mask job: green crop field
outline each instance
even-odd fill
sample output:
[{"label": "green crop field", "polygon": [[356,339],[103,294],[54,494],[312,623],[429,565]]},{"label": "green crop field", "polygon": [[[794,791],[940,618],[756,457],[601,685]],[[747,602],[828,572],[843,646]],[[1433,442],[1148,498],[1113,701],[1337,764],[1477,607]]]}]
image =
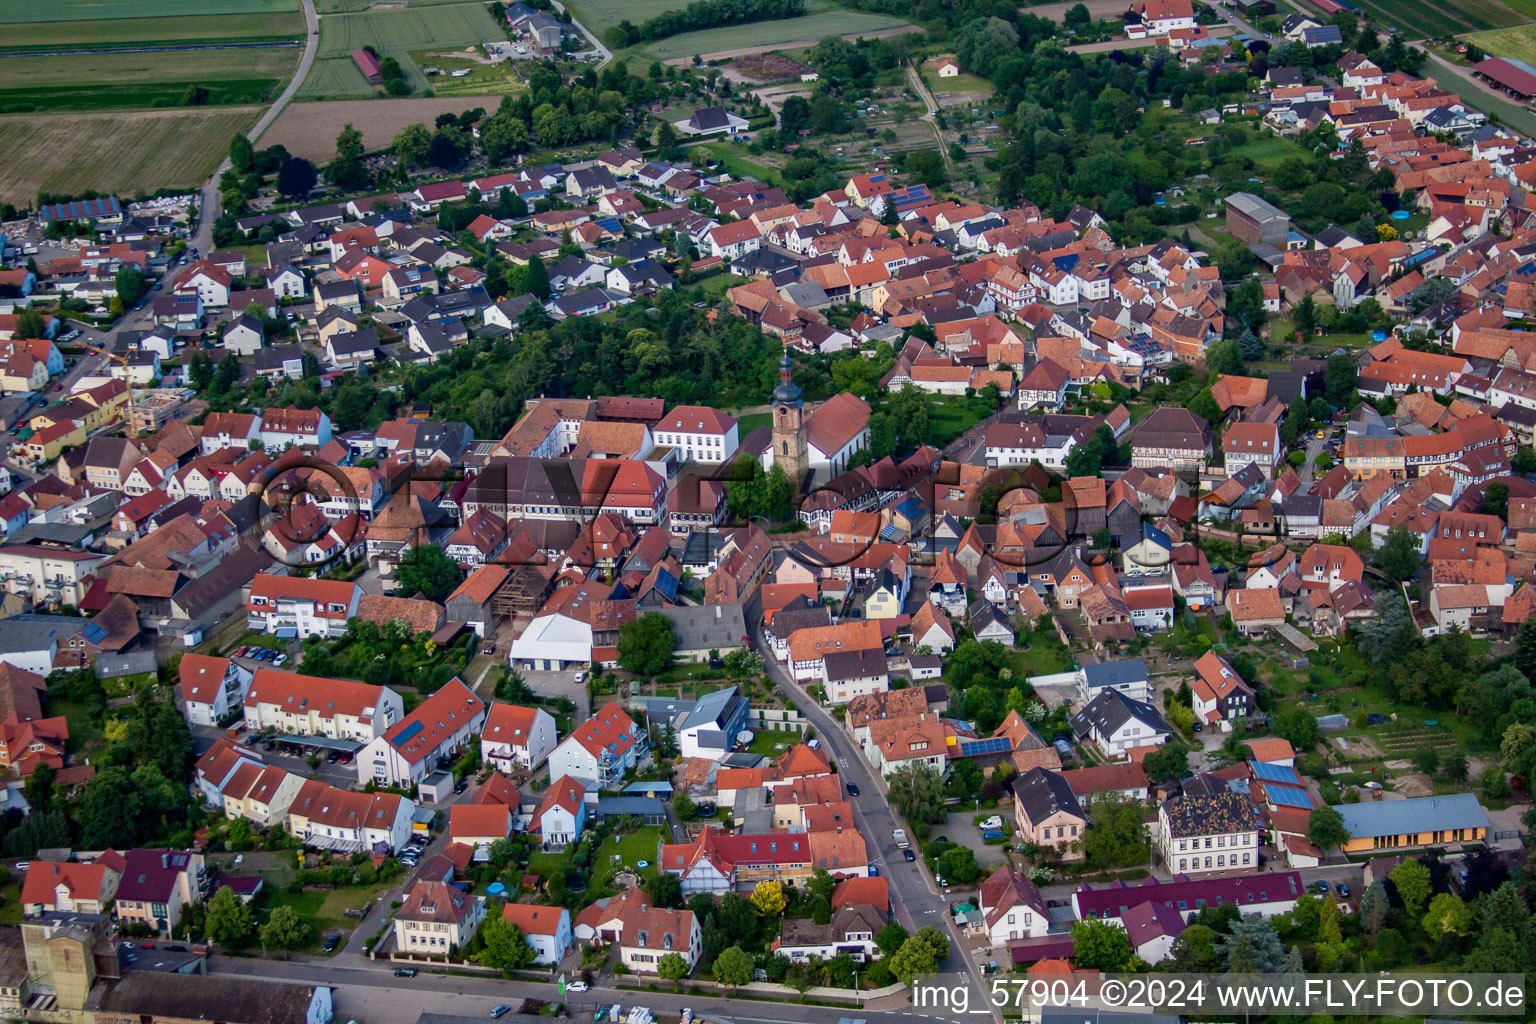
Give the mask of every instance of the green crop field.
[{"label": "green crop field", "polygon": [[256,107],[65,115],[53,114],[0,116],[0,151],[6,154],[7,173],[0,176],[0,200],[29,205],[40,191],[73,194],[89,189],[126,196],[163,187],[201,188],[227,151],[231,137],[250,128],[261,110]]},{"label": "green crop field", "polygon": [[299,94],[306,98],[343,98],[375,94],[349,57],[353,50],[372,45],[382,56],[391,56],[398,60],[415,90],[425,89],[429,83],[410,53],[449,51],[507,38],[483,4],[471,2],[346,14],[334,14],[321,19],[321,36],[318,57]]},{"label": "green crop field", "polygon": [[[411,53],[413,59],[419,68],[436,67],[441,74],[426,76],[435,96],[457,96],[496,95],[521,92],[525,85],[512,68],[515,62],[508,61],[497,64],[490,64],[470,56],[445,56],[446,51],[425,50]],[[468,71],[469,75],[453,76],[452,71]],[[483,50],[477,47],[475,52],[483,59]]]},{"label": "green crop field", "polygon": [[[109,20],[120,18],[151,18],[185,16],[219,18],[229,15],[295,12],[300,9],[298,0],[50,0],[46,3],[12,0],[0,5],[0,23],[18,23]],[[214,21],[207,21],[210,36],[221,34]]]},{"label": "green crop field", "polygon": [[1512,4],[1499,0],[1446,0],[1442,3],[1408,2],[1401,0],[1360,0],[1361,9],[1383,24],[1401,29],[1411,38],[1454,36],[1476,31],[1511,27],[1530,22],[1533,12],[1515,9],[1520,5],[1536,7],[1532,0],[1513,0]]},{"label": "green crop field", "polygon": [[105,48],[132,45],[174,45],[199,42],[264,41],[289,38],[298,39],[302,34],[302,20],[296,11],[282,12],[232,14],[212,20],[200,17],[128,18],[105,21],[66,21],[32,22],[11,30],[0,43],[0,49],[13,51],[64,48]]},{"label": "green crop field", "polygon": [[179,106],[189,86],[207,87],[209,105],[260,103],[270,99],[279,83],[294,71],[300,52],[297,47],[168,52],[103,53],[86,55],[7,57],[4,62],[6,85],[0,86],[0,111],[121,109],[158,106]]},{"label": "green crop field", "polygon": [[831,35],[853,35],[906,26],[911,23],[899,18],[844,9],[825,8],[798,18],[757,22],[750,25],[725,27],[687,33],[643,44],[635,52],[665,60],[703,55],[749,47],[770,47],[796,43],[813,43]]},{"label": "green crop field", "polygon": [[[381,0],[316,0],[316,7],[319,14],[353,13],[366,11]],[[449,4],[460,4],[466,0],[383,0],[393,6],[418,8]]]},{"label": "green crop field", "polygon": [[653,17],[686,6],[686,0],[581,0],[567,4],[573,16],[588,29],[600,37],[605,30],[625,20],[637,25]]},{"label": "green crop field", "polygon": [[1469,36],[1468,39],[1490,54],[1536,63],[1536,25],[1518,27],[1479,33]]}]

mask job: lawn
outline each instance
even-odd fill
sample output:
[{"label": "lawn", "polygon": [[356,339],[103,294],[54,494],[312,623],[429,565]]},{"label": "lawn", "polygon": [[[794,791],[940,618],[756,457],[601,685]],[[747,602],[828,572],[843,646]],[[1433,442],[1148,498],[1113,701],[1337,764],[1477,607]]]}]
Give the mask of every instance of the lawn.
[{"label": "lawn", "polygon": [[351,52],[371,45],[383,56],[393,56],[399,63],[417,92],[428,87],[429,82],[412,56],[413,52],[454,50],[507,38],[483,4],[472,2],[373,10],[333,15],[321,18],[321,38],[316,63],[300,92],[306,98],[369,96],[376,94],[350,59]]},{"label": "lawn", "polygon": [[[597,854],[588,890],[594,892],[605,887],[620,867],[636,870],[645,878],[654,877],[661,843],[667,839],[666,829],[661,826],[644,826],[630,835],[607,837]],[[570,860],[569,851],[554,852],[536,852],[531,855],[528,870],[546,879],[567,866]],[[647,866],[641,869],[636,866],[643,860]]]},{"label": "lawn", "polygon": [[941,448],[985,419],[994,411],[984,400],[978,397],[967,398],[958,396],[937,396],[929,399],[929,414],[930,418],[929,443]]},{"label": "lawn", "polygon": [[746,414],[738,417],[738,436],[744,440],[752,431],[761,427],[768,428],[772,426],[772,414],[766,412]]},{"label": "lawn", "polygon": [[796,18],[760,22],[749,25],[725,27],[687,33],[643,44],[635,52],[663,60],[687,58],[747,47],[776,47],[793,43],[809,45],[831,35],[858,35],[911,24],[900,18],[832,7],[821,0],[808,0],[806,15]]},{"label": "lawn", "polygon": [[1306,163],[1311,163],[1313,159],[1312,154],[1307,149],[1291,139],[1266,133],[1258,136],[1232,152],[1236,155],[1249,158],[1257,165],[1268,169],[1278,165],[1288,158],[1296,157]]},{"label": "lawn", "polygon": [[100,724],[85,704],[52,697],[47,699],[47,711],[50,716],[63,716],[66,720],[69,732],[68,749],[74,754],[103,741],[103,731]]},{"label": "lawn", "polygon": [[[496,95],[521,92],[525,83],[513,72],[513,62],[489,64],[468,56],[449,56],[441,51],[431,49],[412,52],[411,56],[419,68],[436,67],[441,74],[426,76],[435,95],[440,96],[475,95]],[[455,77],[453,71],[469,71],[467,75]],[[474,51],[483,56],[483,50],[475,46]]]},{"label": "lawn", "polygon": [[18,56],[5,59],[9,85],[0,88],[0,110],[11,112],[34,110],[100,110],[182,105],[189,88],[200,86],[208,89],[207,105],[267,103],[298,63],[299,47],[275,47],[171,52],[110,52],[70,56]]},{"label": "lawn", "polygon": [[200,17],[132,17],[103,21],[53,21],[29,23],[11,33],[0,49],[19,50],[65,47],[70,48],[100,48],[128,45],[171,45],[210,41],[261,41],[300,37],[303,24],[296,6],[290,10],[227,14],[213,21]]},{"label": "lawn", "polygon": [[799,732],[763,730],[755,733],[752,741],[747,748],[747,752],[772,757],[776,757],[788,750],[799,740]]},{"label": "lawn", "polygon": [[965,93],[991,93],[994,87],[985,79],[969,73],[962,73],[954,77],[940,77],[935,73],[924,70],[923,78],[930,91],[937,95],[943,95]]},{"label": "lawn", "polygon": [[1033,676],[1054,674],[1070,670],[1075,661],[1071,653],[1062,642],[1053,629],[1033,630],[1031,637],[1031,646],[1013,652],[1010,665],[1015,679]]},{"label": "lawn", "polygon": [[689,157],[696,163],[703,159],[702,154],[722,163],[729,172],[738,177],[751,177],[770,182],[778,180],[777,169],[751,159],[744,144],[725,141],[712,141],[698,144],[688,147]]}]

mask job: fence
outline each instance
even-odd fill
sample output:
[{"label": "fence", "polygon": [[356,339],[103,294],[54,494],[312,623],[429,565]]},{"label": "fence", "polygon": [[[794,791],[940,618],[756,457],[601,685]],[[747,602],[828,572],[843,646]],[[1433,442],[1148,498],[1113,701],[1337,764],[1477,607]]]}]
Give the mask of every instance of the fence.
[{"label": "fence", "polygon": [[786,708],[758,707],[749,707],[749,719],[748,728],[754,731],[789,731],[803,733],[809,726],[808,720],[798,709]]}]

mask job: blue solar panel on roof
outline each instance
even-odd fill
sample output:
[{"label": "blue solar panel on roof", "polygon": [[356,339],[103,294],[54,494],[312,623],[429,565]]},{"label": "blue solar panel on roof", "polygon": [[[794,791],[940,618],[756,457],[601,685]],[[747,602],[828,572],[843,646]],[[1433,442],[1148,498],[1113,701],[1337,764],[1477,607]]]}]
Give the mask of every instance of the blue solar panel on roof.
[{"label": "blue solar panel on roof", "polygon": [[1284,765],[1264,762],[1249,762],[1256,777],[1265,782],[1283,783],[1289,785],[1300,785],[1300,781],[1293,768]]},{"label": "blue solar panel on roof", "polygon": [[1270,800],[1277,805],[1281,806],[1311,809],[1312,803],[1304,791],[1290,789],[1279,787],[1267,788],[1266,792]]},{"label": "blue solar panel on roof", "polygon": [[413,722],[398,736],[393,741],[396,746],[404,746],[413,738],[423,730],[424,726],[420,721]]},{"label": "blue solar panel on roof", "polygon": [[994,737],[994,738],[960,741],[960,752],[962,756],[972,756],[990,753],[1006,752],[1011,749],[1011,741],[1005,737]]}]

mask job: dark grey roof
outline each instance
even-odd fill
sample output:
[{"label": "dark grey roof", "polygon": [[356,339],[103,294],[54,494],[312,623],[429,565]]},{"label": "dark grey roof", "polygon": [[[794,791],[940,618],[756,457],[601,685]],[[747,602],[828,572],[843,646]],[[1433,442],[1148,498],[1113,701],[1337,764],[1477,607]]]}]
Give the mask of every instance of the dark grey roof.
[{"label": "dark grey roof", "polygon": [[883,650],[877,648],[866,650],[833,652],[825,656],[825,673],[829,682],[875,676],[882,676],[888,673],[887,660]]},{"label": "dark grey roof", "polygon": [[742,646],[748,636],[741,604],[735,603],[698,606],[676,606],[657,609],[670,620],[677,638],[677,648],[681,651],[719,649],[723,651]]},{"label": "dark grey roof", "polygon": [[184,974],[155,972],[127,972],[121,980],[109,982],[100,997],[99,1010],[118,1017],[169,1020],[217,1020],[235,1024],[290,1024],[308,1019],[316,985],[284,983],[223,975]]},{"label": "dark grey roof", "polygon": [[1128,721],[1135,720],[1147,725],[1158,732],[1169,733],[1169,728],[1153,706],[1130,697],[1117,690],[1104,688],[1082,711],[1073,716],[1072,725],[1079,736],[1085,736],[1095,730],[1105,737],[1110,736]]},{"label": "dark grey roof", "polygon": [[1058,812],[1064,812],[1080,818],[1085,817],[1081,805],[1068,782],[1058,773],[1035,767],[1016,779],[1013,785],[1013,791],[1018,802],[1031,822],[1039,822]]},{"label": "dark grey roof", "polygon": [[328,344],[333,352],[339,355],[351,355],[376,350],[380,343],[377,333],[371,329],[360,330],[333,335]]}]

